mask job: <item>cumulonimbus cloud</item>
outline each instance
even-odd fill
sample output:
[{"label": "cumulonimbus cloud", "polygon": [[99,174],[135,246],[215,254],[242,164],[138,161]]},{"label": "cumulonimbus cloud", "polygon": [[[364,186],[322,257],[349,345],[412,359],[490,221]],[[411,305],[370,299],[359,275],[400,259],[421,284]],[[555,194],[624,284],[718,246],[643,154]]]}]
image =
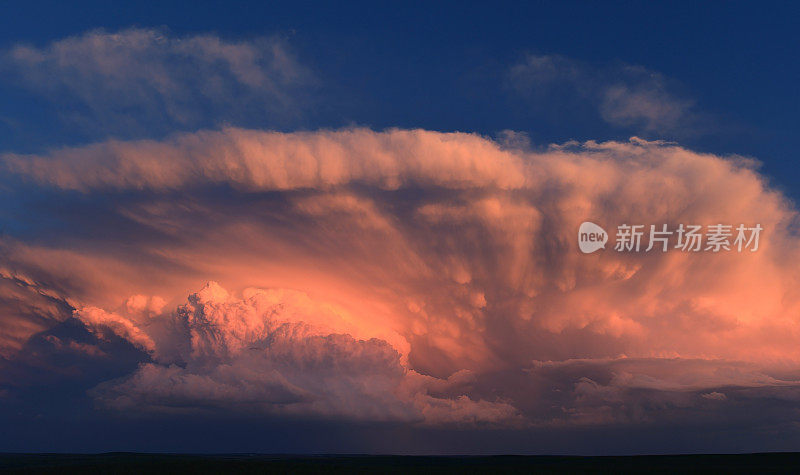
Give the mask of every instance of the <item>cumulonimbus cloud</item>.
[{"label": "cumulonimbus cloud", "polygon": [[[7,277],[51,285],[90,332],[124,338],[148,356],[149,361],[127,377],[99,385],[92,394],[107,407],[164,410],[248,407],[275,414],[441,423],[534,424],[603,424],[702,413],[711,407],[732,406],[777,392],[790,399],[800,378],[797,214],[793,206],[758,173],[751,159],[697,153],[669,143],[643,141],[566,143],[540,151],[506,147],[479,135],[411,130],[376,131],[356,129],[285,134],[232,128],[177,136],[163,141],[112,141],[40,155],[4,154],[1,161],[7,172],[84,206],[80,196],[101,195],[112,203],[104,210],[128,231],[98,245],[112,231],[90,222],[61,245],[5,238]],[[577,249],[576,230],[587,219],[610,229],[619,224],[759,224],[764,228],[758,252],[615,252],[609,248],[587,256]],[[208,279],[221,282],[194,293]]]},{"label": "cumulonimbus cloud", "polygon": [[96,331],[110,330],[152,354],[154,362],[143,365],[129,377],[101,385],[93,392],[105,405],[122,410],[181,412],[199,408],[246,412],[253,411],[282,415],[313,416],[364,421],[395,421],[430,424],[518,424],[522,420],[514,407],[501,401],[475,401],[463,394],[455,398],[432,396],[430,390],[454,386],[453,382],[420,375],[402,364],[399,352],[385,341],[376,338],[360,339],[335,331],[348,327],[335,307],[316,304],[297,291],[245,289],[243,300],[233,298],[216,283],[210,282],[173,313],[162,317],[148,317],[133,307],[124,317],[94,308],[79,309],[75,316]]}]

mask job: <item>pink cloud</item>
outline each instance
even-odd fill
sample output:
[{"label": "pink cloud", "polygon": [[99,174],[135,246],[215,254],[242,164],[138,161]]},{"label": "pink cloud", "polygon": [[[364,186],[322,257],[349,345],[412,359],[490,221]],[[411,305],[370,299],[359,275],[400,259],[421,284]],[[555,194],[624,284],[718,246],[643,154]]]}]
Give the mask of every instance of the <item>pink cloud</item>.
[{"label": "pink cloud", "polygon": [[448,381],[422,376],[407,368],[396,349],[381,339],[357,340],[347,333],[335,333],[336,317],[318,326],[308,323],[320,318],[319,308],[308,309],[309,301],[296,293],[250,289],[242,300],[235,298],[211,281],[176,311],[146,322],[117,315],[99,315],[96,309],[77,310],[76,315],[94,331],[106,329],[154,353],[154,363],[145,364],[129,377],[104,384],[94,390],[95,397],[109,407],[124,410],[183,412],[209,409],[378,421],[400,421],[427,424],[506,424],[521,420],[516,410],[506,403],[471,399],[463,394],[454,399],[437,397],[428,393],[427,386],[448,387]]},{"label": "pink cloud", "polygon": [[[1,158],[5,169],[41,186],[87,194],[121,195],[112,212],[139,226],[124,244],[94,246],[91,232],[59,247],[4,241],[10,275],[28,275],[79,310],[74,314],[95,332],[111,331],[151,354],[154,360],[124,380],[99,387],[96,394],[111,407],[229,407],[228,398],[259,402],[270,412],[417,422],[516,421],[517,410],[534,423],[590,423],[638,419],[661,407],[698,407],[714,401],[702,396],[726,387],[791,392],[800,373],[798,263],[797,212],[757,171],[752,160],[698,153],[673,144],[643,141],[567,143],[539,151],[506,147],[479,135],[408,130],[373,131],[360,129],[295,133],[226,129],[178,136],[164,141],[107,142],[34,156],[7,154]],[[579,225],[586,219],[611,229],[618,224],[757,223],[764,227],[759,252],[696,253],[669,252],[580,254],[574,237]],[[557,387],[564,398],[546,407],[535,401]],[[192,295],[187,304],[183,297],[209,279],[222,283]],[[648,393],[638,415],[626,411],[641,393]],[[554,374],[537,362],[563,364]]]}]

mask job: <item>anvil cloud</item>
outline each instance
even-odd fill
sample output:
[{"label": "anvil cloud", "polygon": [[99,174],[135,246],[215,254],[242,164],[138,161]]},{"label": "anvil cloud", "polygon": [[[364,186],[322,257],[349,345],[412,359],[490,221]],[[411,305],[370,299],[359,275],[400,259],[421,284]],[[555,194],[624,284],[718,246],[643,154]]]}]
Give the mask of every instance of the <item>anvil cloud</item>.
[{"label": "anvil cloud", "polygon": [[[536,151],[473,134],[409,130],[352,129],[289,133],[228,128],[180,135],[159,141],[108,141],[36,155],[2,154],[5,173],[62,201],[58,209],[44,211],[62,224],[58,240],[3,236],[1,355],[13,366],[27,340],[67,320],[78,322],[100,342],[119,338],[142,355],[143,362],[127,375],[100,382],[89,392],[101,409],[167,412],[235,412],[432,425],[508,427],[615,424],[672,419],[678,414],[704,418],[761,398],[797,399],[800,374],[797,211],[760,175],[753,160],[698,153],[670,143],[644,141],[565,143]],[[764,228],[759,251],[752,253],[579,253],[574,236],[585,219],[611,227],[623,223],[760,223]],[[102,359],[106,353],[53,337],[54,351],[84,351]],[[85,219],[88,201],[105,203]]]}]

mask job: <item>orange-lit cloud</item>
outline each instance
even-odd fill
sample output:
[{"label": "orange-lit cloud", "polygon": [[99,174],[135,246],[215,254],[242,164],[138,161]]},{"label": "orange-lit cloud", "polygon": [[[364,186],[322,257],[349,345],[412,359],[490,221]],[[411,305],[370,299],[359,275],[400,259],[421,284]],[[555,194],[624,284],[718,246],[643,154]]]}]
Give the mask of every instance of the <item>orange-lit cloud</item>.
[{"label": "orange-lit cloud", "polygon": [[[60,243],[3,241],[7,286],[25,280],[76,309],[74,316],[99,337],[119,336],[149,355],[150,361],[124,379],[100,384],[92,394],[107,407],[181,411],[238,407],[274,414],[456,424],[585,424],[645,420],[672,408],[701,408],[776,391],[789,398],[800,380],[798,256],[795,209],[759,175],[750,159],[696,153],[673,144],[641,141],[568,143],[539,151],[507,146],[478,135],[410,130],[373,131],[362,129],[293,133],[228,129],[176,136],[166,141],[107,142],[35,156],[5,154],[1,161],[8,172],[83,206],[78,196],[102,196],[108,203],[96,220]],[[696,253],[671,252],[582,254],[577,250],[576,229],[586,219],[611,229],[618,224],[760,224],[764,228],[758,252]],[[8,353],[19,347],[26,317],[18,312],[0,340]],[[103,225],[113,218],[126,232]]]},{"label": "orange-lit cloud", "polygon": [[221,409],[371,421],[399,421],[432,424],[510,424],[522,422],[513,406],[501,401],[475,401],[463,394],[455,398],[433,396],[429,390],[450,389],[454,382],[420,375],[402,364],[400,353],[383,339],[358,339],[340,330],[348,326],[340,310],[329,306],[314,305],[305,295],[296,292],[247,289],[243,299],[233,298],[216,283],[211,282],[190,297],[174,314],[158,318],[122,316],[91,308],[79,310],[75,315],[92,328],[105,327],[153,354],[154,362],[143,365],[131,377],[102,385],[93,391],[98,399],[113,409],[182,412],[200,409]]}]

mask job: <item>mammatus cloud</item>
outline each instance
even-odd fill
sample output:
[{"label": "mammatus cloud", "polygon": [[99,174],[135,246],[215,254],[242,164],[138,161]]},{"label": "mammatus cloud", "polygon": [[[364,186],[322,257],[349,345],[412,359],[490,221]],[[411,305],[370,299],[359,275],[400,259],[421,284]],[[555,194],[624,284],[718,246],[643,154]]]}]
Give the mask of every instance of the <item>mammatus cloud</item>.
[{"label": "mammatus cloud", "polygon": [[693,127],[697,114],[693,109],[693,101],[676,94],[666,78],[660,74],[638,66],[624,65],[614,67],[600,68],[558,55],[530,55],[510,69],[508,75],[509,84],[516,90],[535,102],[563,93],[565,99],[559,106],[569,109],[585,103],[596,109],[602,119],[612,125],[646,133],[665,133]]},{"label": "mammatus cloud", "polygon": [[[6,172],[65,199],[59,213],[80,217],[87,197],[102,195],[108,204],[96,219],[71,226],[65,240],[29,242],[8,235],[3,242],[7,278],[36,283],[75,309],[74,317],[99,338],[123,338],[147,358],[129,375],[98,385],[91,393],[105,408],[169,411],[232,410],[233,406],[273,414],[434,424],[585,425],[712,419],[776,397],[795,400],[800,373],[797,212],[760,174],[749,159],[697,153],[673,144],[647,141],[567,143],[539,151],[503,146],[479,135],[411,130],[376,131],[355,129],[287,134],[230,128],[177,136],[163,141],[112,141],[40,155],[4,154],[1,159]],[[759,223],[764,229],[758,252],[701,253],[669,252],[633,253],[602,251],[586,256],[578,250],[574,234],[587,219],[610,229],[618,224]],[[12,354],[23,335],[18,331],[5,350]],[[109,228],[104,222],[119,223],[124,233]],[[208,280],[220,282],[191,293]]]},{"label": "mammatus cloud", "polygon": [[311,73],[298,62],[282,40],[276,38],[238,41],[229,41],[210,34],[180,37],[161,30],[132,28],[115,32],[98,30],[55,41],[45,46],[19,45],[0,53],[0,66],[5,78],[28,90],[45,95],[57,104],[69,106],[70,116],[63,118],[75,126],[114,133],[194,127],[209,125],[207,117],[214,117],[214,124],[247,120],[278,124],[302,110],[304,91],[313,81]]}]

